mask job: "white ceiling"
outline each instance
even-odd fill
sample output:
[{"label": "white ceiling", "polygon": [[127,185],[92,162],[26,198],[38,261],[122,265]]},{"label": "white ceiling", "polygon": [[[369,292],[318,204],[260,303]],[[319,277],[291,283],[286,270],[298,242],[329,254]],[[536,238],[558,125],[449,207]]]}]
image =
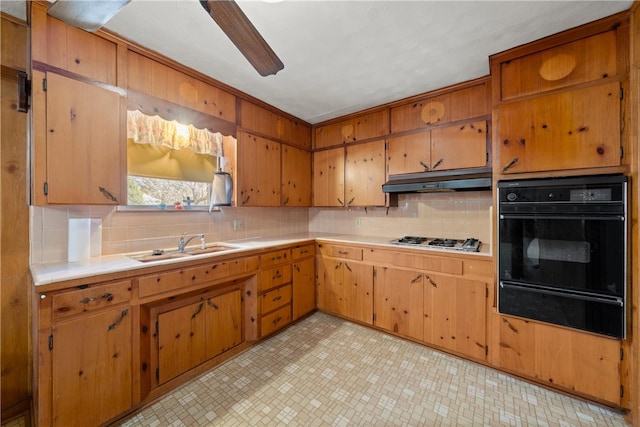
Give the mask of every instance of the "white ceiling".
[{"label": "white ceiling", "polygon": [[106,28],[140,44],[313,124],[356,111],[479,77],[489,75],[489,55],[628,9],[632,0],[580,1],[286,1],[276,2],[238,0],[239,5],[286,66],[276,75],[261,77],[243,57],[196,0],[134,0],[107,23]]}]

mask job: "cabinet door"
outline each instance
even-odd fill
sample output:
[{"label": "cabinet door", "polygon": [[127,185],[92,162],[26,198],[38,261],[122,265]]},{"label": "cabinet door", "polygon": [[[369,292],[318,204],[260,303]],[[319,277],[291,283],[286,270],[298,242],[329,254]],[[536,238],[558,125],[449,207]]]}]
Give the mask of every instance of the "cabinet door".
[{"label": "cabinet door", "polygon": [[382,187],[385,181],[385,141],[381,140],[347,147],[346,150],[345,173],[345,197],[347,206],[384,206],[386,199]]},{"label": "cabinet door", "polygon": [[47,73],[46,108],[46,177],[48,190],[47,199],[48,203],[61,204],[109,204],[114,205],[124,203],[124,194],[122,190],[125,141],[121,137],[123,124],[121,120],[121,96],[114,92],[52,73]]},{"label": "cabinet door", "polygon": [[293,262],[293,276],[292,280],[293,288],[293,318],[294,320],[312,311],[316,307],[315,296],[315,283],[314,278],[315,274],[315,261],[313,257],[303,260]]},{"label": "cabinet door", "polygon": [[318,304],[321,309],[358,321],[369,324],[373,324],[373,266],[353,263],[345,260],[321,258],[321,265],[318,271]]},{"label": "cabinet door", "polygon": [[205,346],[206,338],[204,301],[178,308],[158,315],[158,378],[160,385],[206,360]]},{"label": "cabinet door", "polygon": [[282,206],[311,206],[311,153],[307,151],[302,150],[286,145],[282,145]]},{"label": "cabinet door", "polygon": [[443,170],[482,167],[486,166],[488,158],[487,149],[487,128],[486,121],[479,121],[475,122],[434,129],[431,132],[431,170]]},{"label": "cabinet door", "polygon": [[344,206],[344,192],[345,184],[344,180],[345,160],[345,153],[344,148],[339,148],[313,152],[313,206]]},{"label": "cabinet door", "polygon": [[494,339],[492,354],[492,363],[498,367],[581,393],[616,404],[620,404],[620,342],[616,340],[578,331],[510,317],[494,315]]},{"label": "cabinet door", "polygon": [[281,163],[281,144],[273,141],[244,132],[238,132],[238,200],[238,206],[280,206],[281,194],[281,183],[280,179]]},{"label": "cabinet door", "polygon": [[431,153],[430,149],[431,131],[422,132],[388,139],[388,175],[413,173],[429,171],[431,163]]},{"label": "cabinet door", "polygon": [[206,334],[205,351],[207,360],[218,355],[242,342],[242,321],[241,296],[240,290],[236,290],[214,297],[208,298],[206,302]]},{"label": "cabinet door", "polygon": [[424,301],[423,274],[416,271],[387,268],[376,268],[375,283],[375,311],[375,325],[392,332],[422,341],[424,333],[423,306]]},{"label": "cabinet door", "polygon": [[613,166],[620,166],[620,84],[615,82],[607,84],[520,101],[502,105],[499,110],[498,135],[499,165],[503,173],[511,173]]},{"label": "cabinet door", "polygon": [[61,323],[53,327],[52,372],[53,412],[53,425],[67,426],[76,425],[100,425],[129,409],[132,403],[132,319],[129,307],[111,309],[95,314],[79,317],[72,321]]},{"label": "cabinet door", "polygon": [[424,311],[424,341],[429,343],[461,353],[477,359],[486,359],[486,286],[484,282],[446,276],[435,275],[427,272],[425,276]]}]

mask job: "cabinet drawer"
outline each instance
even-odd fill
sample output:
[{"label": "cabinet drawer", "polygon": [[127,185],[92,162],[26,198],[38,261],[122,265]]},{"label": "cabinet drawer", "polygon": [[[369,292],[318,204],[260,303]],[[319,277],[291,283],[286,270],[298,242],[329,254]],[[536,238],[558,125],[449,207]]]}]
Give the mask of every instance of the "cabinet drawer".
[{"label": "cabinet drawer", "polygon": [[304,258],[312,256],[315,254],[315,249],[313,244],[308,244],[310,245],[306,245],[298,247],[292,249],[292,259],[295,260]]},{"label": "cabinet drawer", "polygon": [[261,296],[261,313],[267,313],[283,305],[291,303],[292,290],[291,285],[287,285],[275,289],[266,293]]},{"label": "cabinet drawer", "polygon": [[362,248],[358,248],[345,246],[325,245],[321,244],[320,243],[319,248],[322,255],[326,256],[342,258],[356,260],[363,260],[363,252]]},{"label": "cabinet drawer", "polygon": [[265,291],[280,285],[287,283],[291,281],[292,274],[291,265],[284,265],[286,266],[275,267],[271,269],[261,272],[260,283],[260,291]]},{"label": "cabinet drawer", "polygon": [[227,277],[229,268],[227,263],[214,263],[201,266],[170,271],[169,272],[143,277],[139,279],[139,296],[142,298],[148,296],[178,289]]},{"label": "cabinet drawer", "polygon": [[291,305],[287,305],[261,318],[261,335],[263,337],[272,333],[286,325],[291,322]]},{"label": "cabinet drawer", "polygon": [[291,249],[286,249],[284,250],[271,252],[260,256],[261,267],[264,268],[269,267],[275,265],[283,264],[291,260]]},{"label": "cabinet drawer", "polygon": [[80,313],[116,305],[131,300],[131,280],[126,280],[97,286],[93,286],[83,289],[75,290],[54,295],[52,298],[53,304],[53,319],[59,319],[71,316]]},{"label": "cabinet drawer", "polygon": [[229,276],[231,276],[244,273],[248,273],[253,271],[257,271],[259,267],[259,256],[250,257],[226,262],[228,265],[228,272]]}]

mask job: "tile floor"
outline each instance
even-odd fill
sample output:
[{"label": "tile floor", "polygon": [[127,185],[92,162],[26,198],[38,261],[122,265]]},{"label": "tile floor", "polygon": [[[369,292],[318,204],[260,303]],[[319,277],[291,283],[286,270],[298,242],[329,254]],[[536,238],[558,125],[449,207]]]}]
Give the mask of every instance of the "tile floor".
[{"label": "tile floor", "polygon": [[186,384],[124,422],[121,426],[352,426],[421,426],[444,425],[467,426],[627,426],[622,415],[608,408],[570,397],[518,380],[494,370],[321,313],[317,313]]}]

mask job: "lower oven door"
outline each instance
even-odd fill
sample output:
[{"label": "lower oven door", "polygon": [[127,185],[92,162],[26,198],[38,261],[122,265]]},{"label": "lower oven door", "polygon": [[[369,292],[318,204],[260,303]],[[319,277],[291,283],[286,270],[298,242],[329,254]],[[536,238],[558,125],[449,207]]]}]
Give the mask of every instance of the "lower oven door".
[{"label": "lower oven door", "polygon": [[568,291],[541,286],[505,281],[500,281],[499,299],[498,301],[500,313],[518,316],[601,334],[617,338],[625,338],[626,334],[625,321],[625,309],[623,299],[618,297]]}]

